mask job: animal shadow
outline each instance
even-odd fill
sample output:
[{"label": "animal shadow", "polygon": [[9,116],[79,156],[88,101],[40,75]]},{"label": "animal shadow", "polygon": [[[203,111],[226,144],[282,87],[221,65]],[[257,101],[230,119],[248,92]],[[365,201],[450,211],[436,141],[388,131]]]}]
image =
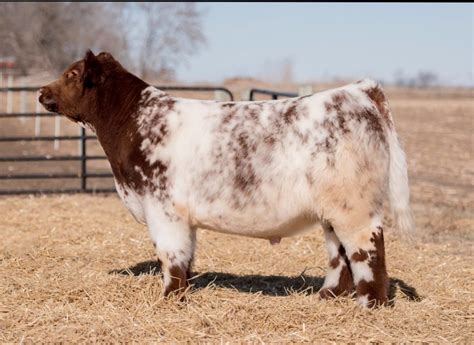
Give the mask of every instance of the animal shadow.
[{"label": "animal shadow", "polygon": [[[316,293],[321,287],[324,281],[324,277],[316,277],[303,274],[293,277],[270,275],[238,275],[229,273],[217,272],[204,272],[206,273],[193,272],[192,276],[189,281],[194,290],[201,289],[210,286],[214,286],[222,288],[235,289],[241,292],[252,293],[261,293],[265,295],[276,296],[287,296],[295,292],[309,294]],[[116,269],[109,271],[109,274],[114,274],[138,276],[142,274],[149,275],[161,275],[161,263],[158,261],[145,261],[130,267],[121,269]]]},{"label": "animal shadow", "polygon": [[[322,286],[324,281],[324,277],[306,275],[304,272],[298,276],[288,277],[290,276],[262,275],[239,275],[221,272],[204,272],[206,273],[193,272],[190,282],[194,290],[205,288],[209,286],[215,286],[221,288],[234,289],[241,292],[250,293],[260,293],[271,296],[288,296],[296,292],[308,295],[317,293]],[[147,275],[161,275],[161,263],[155,260],[141,262],[131,267],[111,270],[108,274],[115,274],[132,276]],[[389,295],[390,305],[394,306],[394,299],[397,289],[401,291],[406,298],[411,301],[420,301],[421,299],[415,288],[409,285],[402,280],[397,278],[390,278]]]}]

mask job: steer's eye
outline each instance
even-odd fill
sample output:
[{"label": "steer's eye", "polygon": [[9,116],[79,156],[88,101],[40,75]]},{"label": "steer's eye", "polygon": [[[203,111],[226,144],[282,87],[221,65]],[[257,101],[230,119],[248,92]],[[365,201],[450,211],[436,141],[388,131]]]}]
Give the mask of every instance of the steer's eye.
[{"label": "steer's eye", "polygon": [[68,79],[71,78],[78,76],[78,74],[79,74],[77,70],[72,70],[67,73],[67,77]]}]

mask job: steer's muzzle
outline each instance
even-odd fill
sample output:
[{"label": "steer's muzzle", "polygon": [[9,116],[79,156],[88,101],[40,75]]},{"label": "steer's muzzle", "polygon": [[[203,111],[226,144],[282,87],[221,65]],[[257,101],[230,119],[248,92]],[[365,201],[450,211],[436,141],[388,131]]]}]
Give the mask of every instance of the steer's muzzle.
[{"label": "steer's muzzle", "polygon": [[53,112],[57,112],[58,108],[57,103],[54,98],[51,89],[48,87],[42,87],[39,92],[40,92],[39,101],[47,110]]}]

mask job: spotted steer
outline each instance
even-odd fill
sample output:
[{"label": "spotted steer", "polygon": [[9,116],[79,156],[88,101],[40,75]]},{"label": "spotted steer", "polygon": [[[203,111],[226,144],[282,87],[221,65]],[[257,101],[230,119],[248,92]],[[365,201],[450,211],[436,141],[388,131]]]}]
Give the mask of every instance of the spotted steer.
[{"label": "spotted steer", "polygon": [[382,223],[384,202],[388,195],[399,232],[409,237],[414,229],[409,206],[409,191],[405,156],[400,146],[386,98],[380,86],[372,80],[365,79],[342,87],[306,96],[281,100],[246,102],[214,102],[173,97],[149,85],[126,70],[108,53],[94,54],[88,51],[84,59],[72,64],[59,79],[41,89],[40,101],[48,110],[56,112],[95,131],[112,167],[118,194],[137,221],[147,225],[163,269],[165,294],[184,290],[187,286],[195,245],[197,228],[276,241],[322,224],[329,256],[329,267],[320,295],[324,298],[351,293],[355,289],[358,301],[365,306],[386,304],[388,296],[388,278],[386,270]]}]

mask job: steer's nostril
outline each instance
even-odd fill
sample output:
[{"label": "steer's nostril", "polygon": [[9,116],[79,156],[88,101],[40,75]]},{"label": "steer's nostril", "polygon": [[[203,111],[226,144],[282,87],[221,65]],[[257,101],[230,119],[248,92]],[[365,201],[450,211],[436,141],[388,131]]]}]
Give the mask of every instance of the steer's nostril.
[{"label": "steer's nostril", "polygon": [[48,88],[42,87],[39,91],[39,96],[38,98],[41,104],[42,103],[43,105],[54,104],[55,102],[55,101],[50,90]]},{"label": "steer's nostril", "polygon": [[42,102],[45,96],[45,91],[44,87],[43,87],[39,89],[38,96],[39,101]]}]

